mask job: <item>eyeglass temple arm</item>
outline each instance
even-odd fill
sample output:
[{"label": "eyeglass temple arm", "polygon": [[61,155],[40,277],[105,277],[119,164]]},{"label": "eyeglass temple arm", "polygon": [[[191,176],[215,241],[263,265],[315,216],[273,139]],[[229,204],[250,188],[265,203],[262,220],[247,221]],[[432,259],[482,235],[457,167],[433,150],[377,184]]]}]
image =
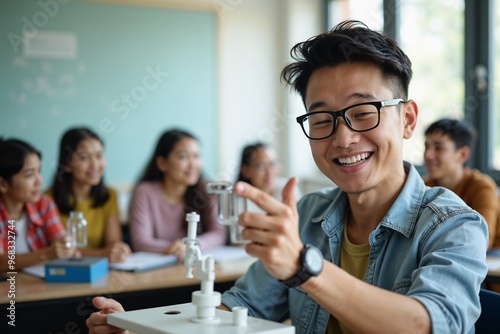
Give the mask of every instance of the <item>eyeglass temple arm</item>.
[{"label": "eyeglass temple arm", "polygon": [[405,101],[403,99],[399,98],[398,99],[394,99],[383,101],[381,101],[381,105],[382,107],[387,106],[391,106],[398,105],[400,103],[404,103]]}]

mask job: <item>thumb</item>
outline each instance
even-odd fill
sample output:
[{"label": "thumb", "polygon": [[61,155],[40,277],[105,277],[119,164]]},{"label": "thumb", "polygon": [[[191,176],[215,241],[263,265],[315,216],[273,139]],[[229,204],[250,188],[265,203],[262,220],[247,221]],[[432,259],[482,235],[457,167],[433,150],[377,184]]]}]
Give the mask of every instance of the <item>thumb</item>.
[{"label": "thumb", "polygon": [[94,305],[101,310],[102,310],[102,313],[106,314],[118,312],[123,312],[125,311],[121,304],[117,301],[113,299],[100,296],[96,297],[94,297],[93,302]]},{"label": "thumb", "polygon": [[106,307],[106,302],[107,298],[99,296],[92,298],[92,302],[95,307],[99,309],[102,309]]},{"label": "thumb", "polygon": [[291,177],[288,181],[282,191],[282,202],[290,207],[293,211],[296,216],[298,216],[297,205],[295,194],[295,188],[297,187],[298,181],[296,177]]}]

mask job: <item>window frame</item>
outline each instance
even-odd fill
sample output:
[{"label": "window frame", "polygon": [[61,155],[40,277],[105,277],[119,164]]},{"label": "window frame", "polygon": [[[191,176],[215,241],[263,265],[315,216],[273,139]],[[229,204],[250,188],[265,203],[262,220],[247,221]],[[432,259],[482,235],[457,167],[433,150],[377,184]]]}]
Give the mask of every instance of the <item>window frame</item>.
[{"label": "window frame", "polygon": [[[489,175],[500,185],[500,171],[493,168],[492,154],[494,147],[495,116],[494,65],[494,0],[464,0],[464,76],[465,94],[463,115],[465,120],[474,126],[477,131],[477,141],[468,163],[468,167],[478,169]],[[383,0],[384,25],[384,32],[396,41],[400,41],[400,4],[402,0]],[[488,73],[486,77],[487,82],[486,89],[482,91],[477,89],[477,76],[473,75],[477,72],[478,66],[482,66]],[[421,174],[425,173],[425,167],[418,164],[417,169]],[[325,0],[325,8],[329,8],[329,4],[338,0]],[[329,19],[325,20],[329,26]]]}]

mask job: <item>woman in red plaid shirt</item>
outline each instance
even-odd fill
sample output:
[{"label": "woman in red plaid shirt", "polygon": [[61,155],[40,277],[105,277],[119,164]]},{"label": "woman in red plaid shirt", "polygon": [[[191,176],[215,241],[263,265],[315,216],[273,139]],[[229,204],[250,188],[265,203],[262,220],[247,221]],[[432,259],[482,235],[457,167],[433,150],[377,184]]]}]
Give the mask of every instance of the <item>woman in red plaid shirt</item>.
[{"label": "woman in red plaid shirt", "polygon": [[58,211],[55,204],[51,198],[41,193],[42,179],[40,173],[40,165],[41,153],[27,143],[16,139],[0,140],[0,272],[14,271],[50,260],[58,258],[68,258],[76,255],[76,249],[66,247],[65,230],[60,220]]}]

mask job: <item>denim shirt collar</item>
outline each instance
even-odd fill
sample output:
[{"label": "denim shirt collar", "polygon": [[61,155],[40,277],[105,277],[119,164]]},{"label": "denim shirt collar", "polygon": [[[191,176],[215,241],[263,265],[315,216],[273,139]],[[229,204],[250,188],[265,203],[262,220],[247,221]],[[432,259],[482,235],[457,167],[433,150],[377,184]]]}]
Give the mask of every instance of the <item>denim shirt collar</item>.
[{"label": "denim shirt collar", "polygon": [[386,216],[382,220],[381,225],[392,229],[404,235],[408,238],[413,232],[417,222],[417,218],[425,195],[425,189],[426,187],[420,175],[413,165],[405,161],[404,164],[405,173],[407,174],[407,179],[403,188],[395,202],[399,205],[392,205]]}]

